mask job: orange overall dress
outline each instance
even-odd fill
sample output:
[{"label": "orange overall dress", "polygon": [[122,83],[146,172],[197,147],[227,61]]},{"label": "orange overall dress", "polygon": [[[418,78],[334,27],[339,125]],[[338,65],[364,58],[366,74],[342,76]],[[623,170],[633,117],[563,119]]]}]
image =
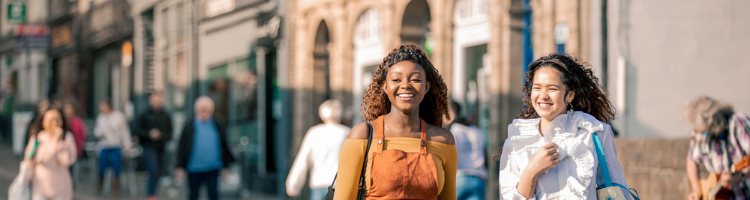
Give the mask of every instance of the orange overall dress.
[{"label": "orange overall dress", "polygon": [[365,199],[371,200],[392,199],[437,199],[439,191],[438,188],[438,179],[435,162],[432,155],[427,153],[426,128],[425,122],[421,119],[420,148],[420,152],[406,152],[396,149],[383,150],[384,131],[383,115],[377,119],[377,145],[375,151],[371,151],[372,163],[370,171],[370,186]]}]

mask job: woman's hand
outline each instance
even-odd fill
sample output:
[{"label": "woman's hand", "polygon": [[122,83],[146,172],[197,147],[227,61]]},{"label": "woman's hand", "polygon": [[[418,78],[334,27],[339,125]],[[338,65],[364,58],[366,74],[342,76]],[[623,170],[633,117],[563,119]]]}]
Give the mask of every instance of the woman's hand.
[{"label": "woman's hand", "polygon": [[535,153],[530,161],[529,160],[528,167],[524,171],[519,182],[518,181],[517,189],[519,193],[528,199],[533,197],[536,186],[537,177],[542,173],[547,171],[551,168],[555,166],[560,163],[559,155],[558,150],[558,146],[553,143],[548,143],[541,148]]},{"label": "woman's hand", "polygon": [[186,174],[184,170],[185,169],[180,168],[176,168],[174,172],[175,180],[178,182],[182,182],[185,178]]},{"label": "woman's hand", "polygon": [[742,175],[741,173],[737,173],[733,175],[732,175],[726,170],[725,170],[721,173],[720,182],[725,188],[730,188],[742,180]]},{"label": "woman's hand", "polygon": [[700,191],[694,190],[688,195],[688,200],[701,200],[702,195]]},{"label": "woman's hand", "polygon": [[558,150],[558,146],[554,143],[549,143],[545,145],[536,152],[532,158],[529,163],[529,168],[526,170],[530,170],[535,174],[540,174],[547,171],[560,163],[559,155]]},{"label": "woman's hand", "polygon": [[33,170],[36,164],[32,159],[26,159],[22,161],[27,167],[27,169]]},{"label": "woman's hand", "polygon": [[53,127],[55,128],[51,128],[51,130],[44,130],[49,132],[52,136],[53,140],[51,141],[60,141],[60,140],[63,136],[63,132],[62,128],[58,127]]}]

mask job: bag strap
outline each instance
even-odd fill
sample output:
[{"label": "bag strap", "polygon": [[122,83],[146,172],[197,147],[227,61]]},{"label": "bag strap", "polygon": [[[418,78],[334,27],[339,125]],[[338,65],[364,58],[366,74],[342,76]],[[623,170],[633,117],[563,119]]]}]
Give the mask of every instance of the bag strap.
[{"label": "bag strap", "polygon": [[597,133],[596,132],[592,134],[597,155],[599,160],[599,164],[605,184],[604,182],[604,188],[613,186],[607,165],[606,159],[604,155],[601,143]]},{"label": "bag strap", "polygon": [[364,188],[365,183],[364,179],[364,175],[366,171],[367,164],[369,152],[372,141],[373,129],[370,123],[369,122],[367,123],[368,127],[368,139],[367,146],[364,157],[363,164],[360,175],[359,184],[359,188]]},{"label": "bag strap", "polygon": [[599,159],[599,164],[602,172],[602,176],[605,182],[603,187],[599,187],[595,188],[598,189],[615,186],[628,190],[633,198],[636,200],[640,200],[638,192],[635,189],[629,188],[617,183],[612,183],[609,172],[605,156],[604,155],[602,146],[599,138],[596,132],[592,134],[598,159]]},{"label": "bag strap", "polygon": [[39,145],[38,137],[38,133],[35,137],[34,143],[32,148],[30,152],[29,153],[28,158],[31,159],[35,157],[35,154],[37,149]]},{"label": "bag strap", "polygon": [[[369,151],[372,139],[373,132],[371,124],[368,122],[367,121],[368,129],[368,139],[367,146],[363,163],[362,171],[361,171],[359,183],[359,187],[362,187],[364,184],[364,179],[363,177],[366,170],[366,166],[368,158]],[[331,185],[331,189],[332,188],[336,185],[335,184],[337,178],[337,174],[336,174],[333,181]]]},{"label": "bag strap", "polygon": [[[635,189],[631,188],[630,187],[629,191],[631,194],[631,195],[634,199],[635,200],[640,200],[639,194],[638,193]],[[620,187],[625,187],[621,185],[620,185]]]}]

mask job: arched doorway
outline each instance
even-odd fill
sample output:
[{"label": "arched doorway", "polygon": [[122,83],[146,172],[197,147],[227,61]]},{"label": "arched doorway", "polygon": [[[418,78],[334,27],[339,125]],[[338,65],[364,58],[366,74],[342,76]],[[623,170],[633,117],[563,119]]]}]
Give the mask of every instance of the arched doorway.
[{"label": "arched doorway", "polygon": [[[355,111],[360,109],[361,101],[365,94],[376,70],[385,55],[384,51],[385,47],[383,39],[383,30],[382,19],[380,13],[377,9],[371,8],[366,10],[359,16],[354,28],[353,47],[354,50],[353,59],[354,74],[353,79],[353,90],[354,96],[352,104]],[[363,120],[359,117],[355,117],[352,124],[355,124]]]},{"label": "arched doorway", "polygon": [[332,95],[330,84],[330,60],[328,47],[330,40],[329,30],[325,21],[321,21],[317,29],[316,34],[315,41],[312,52],[313,56],[313,81],[312,96],[310,108],[312,108],[311,117],[313,121],[312,125],[322,123],[322,122],[318,115],[318,107],[326,100],[331,99]]},{"label": "arched doorway", "polygon": [[429,25],[431,20],[429,7],[426,0],[412,0],[406,7],[402,20],[402,25],[400,35],[401,41],[402,43],[411,42],[418,44],[429,54],[433,45],[430,44],[431,34]]}]

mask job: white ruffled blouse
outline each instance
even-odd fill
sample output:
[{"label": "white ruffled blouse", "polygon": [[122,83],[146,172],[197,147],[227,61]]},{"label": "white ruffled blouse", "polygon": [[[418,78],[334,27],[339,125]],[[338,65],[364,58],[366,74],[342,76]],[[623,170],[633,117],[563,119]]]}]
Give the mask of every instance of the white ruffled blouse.
[{"label": "white ruffled blouse", "polygon": [[[543,137],[539,132],[539,118],[533,119],[516,119],[508,126],[508,138],[505,142],[501,155],[499,179],[501,199],[512,200],[527,199],[519,193],[516,186],[533,155],[543,146],[551,142],[557,144],[561,162],[557,165],[538,177],[533,199],[545,200],[550,199],[596,199],[596,184],[604,184],[592,138],[592,133],[597,132],[600,138],[612,182],[628,187],[620,164],[617,158],[616,148],[613,139],[613,133],[609,125],[584,112],[575,111],[559,115],[549,125]],[[627,199],[631,199],[627,189],[622,189]],[[595,184],[592,179],[596,180]]]}]

